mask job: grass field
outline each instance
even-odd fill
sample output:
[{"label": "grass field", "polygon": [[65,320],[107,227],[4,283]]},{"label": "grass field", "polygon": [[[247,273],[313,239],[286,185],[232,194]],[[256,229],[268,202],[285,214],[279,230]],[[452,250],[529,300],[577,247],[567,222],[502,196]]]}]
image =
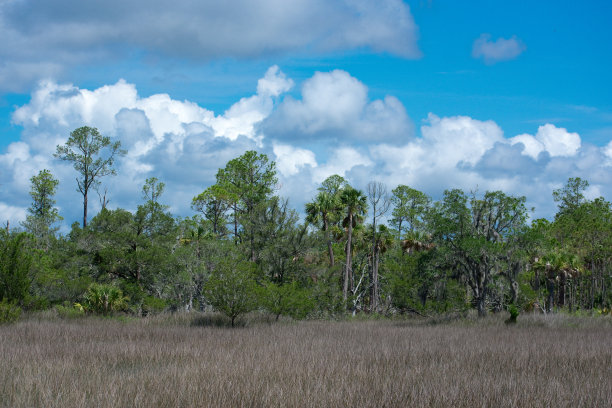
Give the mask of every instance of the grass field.
[{"label": "grass field", "polygon": [[612,407],[612,324],[609,318],[591,319],[552,317],[520,317],[518,325],[506,327],[501,316],[478,320],[466,320],[435,324],[427,321],[359,321],[282,323],[278,324],[255,323],[239,328],[215,327],[212,320],[184,316],[166,316],[123,322],[111,319],[84,318],[67,320],[29,319],[12,325],[0,326],[0,405],[4,407],[308,407],[486,407]]}]

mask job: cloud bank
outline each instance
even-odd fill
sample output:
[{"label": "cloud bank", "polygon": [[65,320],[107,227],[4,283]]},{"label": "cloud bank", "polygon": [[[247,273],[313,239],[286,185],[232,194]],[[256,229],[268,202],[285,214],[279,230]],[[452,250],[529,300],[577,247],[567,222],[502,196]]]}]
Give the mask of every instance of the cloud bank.
[{"label": "cloud bank", "polygon": [[402,0],[383,0],[375,2],[364,0],[263,0],[255,2],[250,0],[180,0],[170,3],[159,0],[138,0],[134,1],[114,0],[57,0],[52,2],[41,0],[0,1],[0,69],[0,89],[17,90],[34,80],[56,77],[72,65],[83,65],[121,60],[136,55],[155,61],[157,57],[204,61],[228,57],[242,59],[258,58],[272,55],[320,53],[363,48],[376,52],[383,52],[407,58],[417,58],[421,55],[417,45],[418,29],[407,5]]},{"label": "cloud bank", "polygon": [[[600,147],[583,143],[579,135],[550,123],[544,123],[532,132],[508,137],[494,120],[481,120],[463,116],[440,117],[430,113],[417,133],[401,102],[393,96],[372,100],[365,84],[345,71],[320,72],[303,81],[299,94],[287,95],[296,84],[273,65],[254,86],[254,93],[235,102],[227,111],[218,114],[193,102],[176,100],[164,93],[141,98],[135,86],[122,80],[91,90],[48,81],[39,84],[28,103],[14,111],[13,122],[23,127],[21,140],[10,144],[0,155],[0,212],[14,225],[23,220],[29,203],[30,178],[46,167],[59,179],[58,205],[67,225],[79,219],[81,198],[76,189],[75,172],[69,164],[52,159],[56,146],[65,143],[71,130],[84,125],[95,126],[104,134],[120,140],[129,153],[118,161],[118,176],[102,179],[103,187],[107,187],[111,206],[134,210],[141,201],[139,192],[146,178],[154,176],[166,183],[167,191],[163,199],[176,215],[189,216],[191,198],[213,183],[218,169],[247,150],[254,149],[267,154],[276,161],[279,174],[279,194],[289,198],[292,206],[301,211],[304,203],[312,199],[322,180],[333,174],[341,174],[358,188],[364,188],[370,180],[383,181],[390,189],[405,183],[438,199],[446,188],[461,188],[467,191],[503,190],[508,193],[527,196],[528,204],[536,208],[535,216],[553,216],[555,209],[551,194],[553,189],[561,187],[569,177],[582,177],[591,181],[590,195],[612,196],[612,144]],[[90,213],[95,214],[99,207],[94,194]]]}]

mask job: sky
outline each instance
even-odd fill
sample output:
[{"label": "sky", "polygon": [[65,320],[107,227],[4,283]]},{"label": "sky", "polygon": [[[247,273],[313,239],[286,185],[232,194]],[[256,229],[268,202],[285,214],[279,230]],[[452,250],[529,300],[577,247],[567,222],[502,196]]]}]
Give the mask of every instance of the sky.
[{"label": "sky", "polygon": [[[117,176],[102,178],[101,191],[107,190],[108,207],[134,210],[143,200],[140,192],[146,178],[156,177],[167,185],[162,200],[176,216],[192,216],[191,199],[214,183],[217,170],[247,150],[257,150],[276,162],[279,180],[277,191],[298,211],[315,196],[322,180],[335,173],[344,177],[355,187],[364,189],[369,181],[384,182],[389,190],[403,183],[440,200],[445,189],[458,188],[478,194],[494,190],[525,197],[533,218],[554,216],[553,190],[562,187],[570,176],[589,180],[586,197],[612,199],[612,13],[612,3],[606,0],[556,1],[344,0],[202,0],[148,1],[0,0],[0,219],[15,226],[25,219],[30,203],[30,178],[48,168],[60,182],[56,198],[65,226],[82,218],[82,197],[76,188],[76,173],[70,164],[53,158],[56,146],[65,143],[71,131],[82,126],[96,127],[129,151],[116,164]],[[89,214],[94,215],[100,208],[99,197],[92,193]]]}]

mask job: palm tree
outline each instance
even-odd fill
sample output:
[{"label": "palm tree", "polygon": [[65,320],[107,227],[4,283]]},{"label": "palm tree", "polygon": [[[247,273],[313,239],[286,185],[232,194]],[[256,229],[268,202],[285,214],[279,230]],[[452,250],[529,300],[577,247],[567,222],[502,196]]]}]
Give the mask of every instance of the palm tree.
[{"label": "palm tree", "polygon": [[343,223],[347,225],[347,228],[346,261],[343,288],[343,298],[345,306],[348,298],[348,285],[352,275],[352,253],[351,249],[352,245],[352,238],[353,230],[358,218],[367,213],[367,198],[361,191],[348,186],[341,193],[340,200],[347,215]]},{"label": "palm tree", "polygon": [[332,243],[329,232],[330,226],[330,218],[332,218],[334,213],[338,210],[339,205],[337,196],[324,191],[321,191],[316,197],[314,201],[306,204],[306,212],[307,216],[306,221],[312,224],[317,224],[321,222],[322,231],[324,232],[327,243],[330,262],[330,266],[334,267],[334,257]]},{"label": "palm tree", "polygon": [[431,236],[422,232],[418,231],[410,231],[407,235],[405,239],[400,242],[403,252],[410,254],[414,252],[419,252],[433,249],[435,246],[435,244],[431,243]]},{"label": "palm tree", "polygon": [[553,310],[554,298],[554,293],[555,283],[558,282],[559,290],[558,305],[563,306],[565,302],[565,291],[568,278],[575,278],[580,274],[581,270],[580,262],[578,257],[562,252],[551,252],[536,260],[533,266],[535,270],[545,271],[546,285],[548,292],[548,297],[546,303],[546,310],[549,314]]}]

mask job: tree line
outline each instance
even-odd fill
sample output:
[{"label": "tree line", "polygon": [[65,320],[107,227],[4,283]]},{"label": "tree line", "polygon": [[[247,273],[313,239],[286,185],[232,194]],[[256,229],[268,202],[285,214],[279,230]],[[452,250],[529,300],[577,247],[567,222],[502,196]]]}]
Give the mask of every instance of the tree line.
[{"label": "tree line", "polygon": [[92,127],[74,129],[65,145],[58,146],[55,157],[72,163],[76,172],[77,189],[83,196],[83,223],[74,222],[68,234],[59,234],[57,225],[62,219],[53,199],[59,183],[46,168],[30,179],[32,203],[21,227],[0,233],[0,297],[5,317],[20,311],[53,308],[63,314],[128,312],[139,316],[166,310],[218,310],[234,321],[242,314],[258,308],[278,316],[321,318],[351,313],[431,315],[437,313],[462,313],[473,307],[480,316],[503,310],[531,310],[547,313],[584,310],[608,314],[611,306],[612,206],[602,197],[590,201],[583,196],[589,182],[571,177],[563,188],[552,192],[559,209],[552,220],[530,219],[525,197],[512,196],[501,191],[467,192],[457,189],[447,190],[438,202],[422,192],[402,184],[389,191],[383,183],[372,181],[363,192],[338,175],[332,175],[322,182],[315,197],[306,204],[304,223],[284,198],[278,196],[276,165],[264,154],[249,150],[217,171],[215,183],[192,199],[193,217],[175,217],[164,203],[165,183],[150,177],[142,187],[142,200],[135,211],[108,208],[106,193],[100,194],[101,210],[88,222],[88,203],[91,190],[99,191],[102,177],[114,175],[114,161],[126,151]]}]

